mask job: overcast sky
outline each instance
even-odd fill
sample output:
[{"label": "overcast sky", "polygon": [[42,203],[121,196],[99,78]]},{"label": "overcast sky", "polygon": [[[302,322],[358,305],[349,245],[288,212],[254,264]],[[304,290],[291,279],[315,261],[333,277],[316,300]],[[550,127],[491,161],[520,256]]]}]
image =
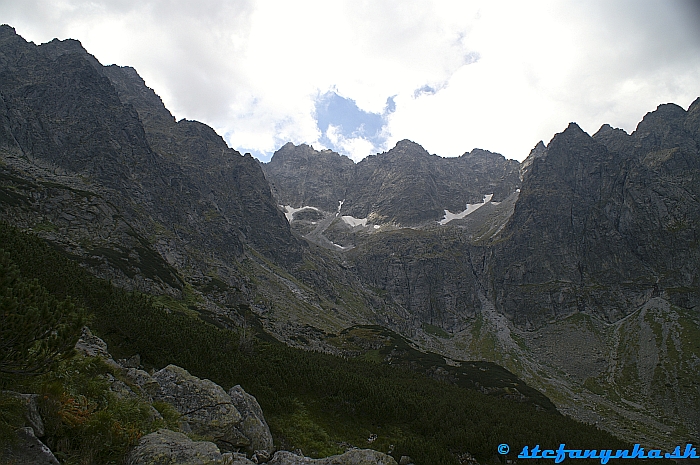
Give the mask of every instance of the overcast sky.
[{"label": "overcast sky", "polygon": [[133,65],[176,117],[199,120],[215,128],[233,148],[266,161],[284,142],[307,143],[317,148],[331,148],[358,161],[367,155],[388,150],[400,139],[410,139],[440,156],[458,156],[477,147],[522,160],[540,139],[546,143],[573,120],[592,135],[604,122],[631,132],[644,115],[662,103],[674,102],[686,109],[700,94],[700,2],[696,0],[507,1],[335,0],[268,1],[258,0],[119,0],[107,2],[80,0],[0,0],[0,23],[11,24],[25,39],[41,44],[55,37],[76,39],[103,64]]}]

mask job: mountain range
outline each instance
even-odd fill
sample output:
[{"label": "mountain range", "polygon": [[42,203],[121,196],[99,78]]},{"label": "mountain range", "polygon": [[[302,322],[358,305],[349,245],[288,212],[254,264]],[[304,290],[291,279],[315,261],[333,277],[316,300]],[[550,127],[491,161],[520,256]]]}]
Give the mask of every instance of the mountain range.
[{"label": "mountain range", "polygon": [[546,143],[540,141],[522,163],[479,148],[453,159],[431,154],[407,139],[386,152],[370,156],[357,163],[335,152],[287,143],[266,164],[232,150],[213,129],[199,122],[175,119],[132,67],[103,66],[75,40],[55,40],[38,46],[23,39],[9,26],[0,26],[0,210],[4,221],[47,240],[95,274],[125,288],[189,303],[191,310],[225,328],[259,326],[266,334],[291,345],[350,357],[338,335],[370,324],[397,333],[416,349],[441,355],[454,368],[472,359],[498,363],[544,393],[564,413],[607,430],[628,441],[668,447],[700,440],[700,98],[686,109],[665,103],[646,115],[632,134],[605,125],[592,136],[573,123]]}]

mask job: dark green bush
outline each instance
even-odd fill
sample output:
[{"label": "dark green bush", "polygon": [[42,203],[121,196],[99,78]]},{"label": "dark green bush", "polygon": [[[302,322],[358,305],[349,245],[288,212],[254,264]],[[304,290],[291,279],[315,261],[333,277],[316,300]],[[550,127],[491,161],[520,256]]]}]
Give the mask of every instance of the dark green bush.
[{"label": "dark green bush", "polygon": [[111,379],[120,375],[100,359],[79,356],[61,364],[52,372],[42,377],[40,385],[42,416],[45,420],[47,444],[62,462],[68,464],[101,464],[116,463],[142,436],[159,428],[167,426],[167,422],[154,416],[149,403],[142,399],[131,397],[121,398],[109,389]]}]

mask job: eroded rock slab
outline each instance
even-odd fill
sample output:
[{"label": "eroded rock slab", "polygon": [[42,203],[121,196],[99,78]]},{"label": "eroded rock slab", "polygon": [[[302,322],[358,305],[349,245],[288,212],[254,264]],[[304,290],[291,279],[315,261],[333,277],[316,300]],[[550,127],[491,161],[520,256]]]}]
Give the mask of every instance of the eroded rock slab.
[{"label": "eroded rock slab", "polygon": [[234,405],[230,397],[223,388],[210,380],[197,378],[184,369],[174,365],[169,365],[153,375],[153,379],[160,385],[160,391],[152,397],[156,400],[166,402],[173,406],[181,415],[182,427],[183,431],[189,431],[215,442],[220,447],[225,450],[236,450],[250,445],[250,441],[237,428],[243,418]]},{"label": "eroded rock slab", "polygon": [[[183,433],[175,432],[165,429],[161,429],[141,438],[138,443],[128,456],[126,461],[126,465],[228,465],[232,463],[231,454],[223,454],[214,443],[206,441],[193,441]],[[242,465],[248,465],[243,462],[238,462]]]},{"label": "eroded rock slab", "polygon": [[3,446],[0,450],[0,463],[4,464],[21,465],[59,465],[58,461],[49,448],[44,444],[35,436],[34,431],[31,427],[25,427],[17,430],[18,441],[14,444],[9,446]]},{"label": "eroded rock slab", "polygon": [[43,437],[45,433],[44,423],[39,412],[38,398],[38,394],[26,394],[10,391],[2,391],[2,394],[11,397],[18,399],[22,402],[24,409],[25,425],[30,426],[37,437]]},{"label": "eroded rock slab", "polygon": [[247,393],[239,384],[230,389],[228,393],[232,401],[242,417],[241,425],[237,428],[250,440],[249,452],[260,451],[266,451],[270,453],[274,450],[273,439],[268,425],[265,420],[262,410],[255,397]]}]

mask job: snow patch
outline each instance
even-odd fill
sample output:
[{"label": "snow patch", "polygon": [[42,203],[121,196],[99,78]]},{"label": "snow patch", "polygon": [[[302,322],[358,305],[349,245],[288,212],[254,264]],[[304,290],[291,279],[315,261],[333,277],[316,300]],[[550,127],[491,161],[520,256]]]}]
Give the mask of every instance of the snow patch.
[{"label": "snow patch", "polygon": [[279,205],[283,210],[288,221],[291,225],[295,213],[304,210],[315,210],[321,213],[321,210],[316,207],[310,206],[303,206],[299,208],[294,208],[288,205],[286,206]]},{"label": "snow patch", "polygon": [[341,216],[342,220],[347,224],[352,227],[361,226],[367,226],[367,218],[360,219],[352,217],[353,216]]},{"label": "snow patch", "polygon": [[484,196],[482,203],[476,204],[466,204],[466,209],[459,213],[452,213],[445,209],[445,215],[443,219],[439,221],[439,225],[444,225],[455,219],[462,219],[488,203],[490,203],[493,196],[493,194],[489,194]]},{"label": "snow patch", "polygon": [[336,217],[339,215],[343,204],[345,200],[344,198],[343,200],[339,200],[339,205],[337,210]]}]

